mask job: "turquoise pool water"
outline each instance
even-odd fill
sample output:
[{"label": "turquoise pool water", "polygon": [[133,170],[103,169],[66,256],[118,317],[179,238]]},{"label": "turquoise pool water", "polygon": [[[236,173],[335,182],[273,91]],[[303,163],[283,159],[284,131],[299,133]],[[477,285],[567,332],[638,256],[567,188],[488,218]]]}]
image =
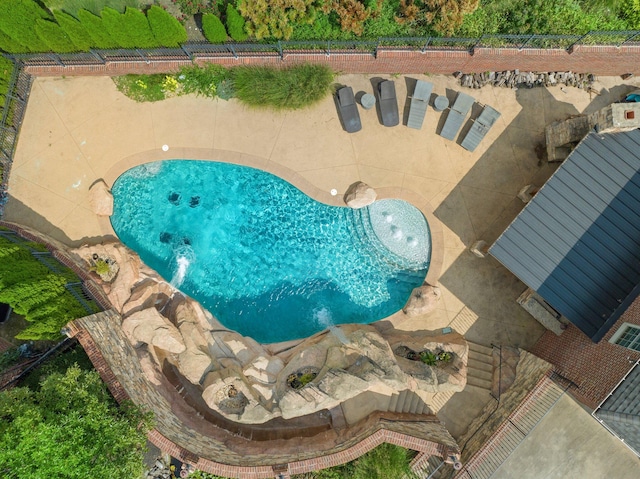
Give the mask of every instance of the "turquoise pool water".
[{"label": "turquoise pool water", "polygon": [[186,294],[196,299],[227,327],[264,343],[276,342],[305,337],[335,324],[372,322],[390,315],[402,308],[414,288],[423,282],[430,260],[430,237],[427,222],[417,208],[401,200],[382,200],[359,210],[324,205],[310,198],[292,185],[269,173],[248,167],[208,161],[170,160],[142,165],[126,172],[113,184],[114,210],[111,222],[121,241],[140,255],[143,261]]}]

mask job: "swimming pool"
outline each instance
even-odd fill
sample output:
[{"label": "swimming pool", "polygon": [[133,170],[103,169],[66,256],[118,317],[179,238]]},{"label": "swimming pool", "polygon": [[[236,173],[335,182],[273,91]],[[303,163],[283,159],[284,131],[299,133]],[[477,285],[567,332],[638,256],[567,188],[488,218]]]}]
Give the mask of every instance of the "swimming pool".
[{"label": "swimming pool", "polygon": [[196,299],[227,327],[265,344],[306,337],[335,324],[372,322],[391,315],[403,307],[413,289],[423,283],[429,264],[431,250],[428,224],[420,211],[402,200],[382,200],[359,210],[325,205],[312,199],[289,183],[265,171],[226,163],[190,160],[167,160],[138,166],[126,172],[113,184],[114,210],[111,220],[114,230],[123,243],[138,253],[143,261],[186,294]]}]

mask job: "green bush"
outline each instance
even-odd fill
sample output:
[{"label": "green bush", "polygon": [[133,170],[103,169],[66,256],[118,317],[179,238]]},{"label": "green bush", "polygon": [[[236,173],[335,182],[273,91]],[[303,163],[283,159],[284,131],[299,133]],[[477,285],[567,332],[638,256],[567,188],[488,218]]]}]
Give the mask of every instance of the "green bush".
[{"label": "green bush", "polygon": [[78,17],[81,24],[92,40],[92,46],[97,48],[108,49],[122,47],[119,43],[107,30],[102,18],[91,13],[87,10],[82,9],[78,11]]},{"label": "green bush", "polygon": [[124,48],[147,48],[156,46],[156,41],[149,26],[147,19],[141,11],[135,9],[127,8],[123,15],[111,8],[105,7],[101,13],[105,28],[114,40]]},{"label": "green bush", "polygon": [[178,75],[178,80],[182,86],[182,92],[185,94],[191,94],[192,93],[197,95],[212,98],[216,98],[218,87],[221,83],[229,78],[229,70],[217,64],[208,64],[202,67],[196,66],[190,66],[182,67]]},{"label": "green bush", "polygon": [[88,51],[93,43],[91,36],[89,34],[83,25],[74,17],[64,12],[57,11],[54,14],[56,20],[60,26],[76,46],[79,51]]},{"label": "green bush", "polygon": [[269,107],[277,110],[286,109],[300,109],[318,102],[330,94],[334,75],[331,69],[325,65],[303,64],[284,69],[262,66],[240,66],[232,69],[232,76],[237,99],[251,107]]},{"label": "green bush", "polygon": [[226,20],[227,30],[231,38],[235,41],[240,42],[244,41],[249,37],[245,30],[245,21],[244,19],[235,8],[232,3],[228,3],[226,11]]},{"label": "green bush", "polygon": [[169,47],[176,47],[187,40],[187,34],[185,29],[176,18],[160,7],[153,5],[147,12],[148,21],[157,43],[162,46]]},{"label": "green bush", "polygon": [[126,75],[113,78],[118,90],[135,101],[140,102],[153,102],[162,100],[166,98],[165,92],[163,85],[168,75],[160,74],[153,74],[151,75]]},{"label": "green bush", "polygon": [[48,20],[38,19],[36,22],[36,31],[40,38],[48,47],[49,51],[60,53],[66,53],[78,51],[78,49],[67,34],[58,24]]},{"label": "green bush", "polygon": [[18,335],[17,339],[57,339],[61,336],[60,329],[70,321],[86,315],[86,311],[66,289],[65,284],[78,280],[77,276],[70,270],[55,274],[33,257],[31,253],[24,247],[13,243],[0,237],[0,301],[9,304],[19,314],[23,315],[27,321],[33,323]]},{"label": "green bush", "polygon": [[23,46],[18,42],[10,37],[6,34],[0,30],[0,50],[5,52],[16,53],[21,52],[25,50]]},{"label": "green bush", "polygon": [[15,53],[26,52],[44,52],[48,50],[48,46],[41,40],[36,31],[36,19],[50,19],[51,15],[37,3],[32,0],[4,0],[0,2],[0,31],[1,31],[21,46]]},{"label": "green bush", "polygon": [[211,43],[224,43],[228,39],[227,33],[223,24],[217,16],[213,14],[204,14],[202,17],[202,27],[203,33],[207,40]]}]

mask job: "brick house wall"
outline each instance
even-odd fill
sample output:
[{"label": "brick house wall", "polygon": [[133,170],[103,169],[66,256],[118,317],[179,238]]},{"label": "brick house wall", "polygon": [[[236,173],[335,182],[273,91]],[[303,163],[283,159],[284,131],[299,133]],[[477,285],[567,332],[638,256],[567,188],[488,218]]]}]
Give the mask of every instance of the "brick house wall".
[{"label": "brick house wall", "polygon": [[624,323],[640,325],[640,297],[638,297],[599,343],[594,343],[581,331],[576,327],[571,325],[559,336],[550,331],[546,331],[532,349],[532,353],[554,365],[555,372],[574,383],[569,391],[574,397],[589,408],[594,409],[601,403],[640,357],[640,353],[609,342],[612,337]]}]

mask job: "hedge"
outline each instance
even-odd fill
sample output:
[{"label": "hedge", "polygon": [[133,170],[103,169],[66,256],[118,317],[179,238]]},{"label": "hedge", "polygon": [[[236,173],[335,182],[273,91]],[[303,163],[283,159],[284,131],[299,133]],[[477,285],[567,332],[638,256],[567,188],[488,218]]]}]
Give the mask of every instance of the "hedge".
[{"label": "hedge", "polygon": [[112,38],[124,48],[146,48],[156,46],[155,40],[151,32],[147,19],[141,11],[129,8],[128,7],[123,15],[109,7],[105,7],[101,13],[105,28]]},{"label": "hedge", "polygon": [[47,45],[49,51],[61,53],[75,52],[79,50],[64,30],[56,23],[48,20],[38,19],[36,22],[36,31],[41,40]]},{"label": "hedge", "polygon": [[19,44],[19,49],[14,51],[15,53],[47,51],[48,47],[41,39],[36,32],[36,23],[37,19],[50,19],[49,13],[32,0],[2,0],[0,3],[0,30],[14,41]]},{"label": "hedge", "polygon": [[234,7],[232,3],[227,4],[226,16],[226,20],[227,30],[229,34],[234,41],[240,42],[244,41],[249,37],[245,30],[245,20]]},{"label": "hedge", "polygon": [[63,12],[58,11],[54,13],[55,18],[62,29],[76,46],[79,51],[88,51],[93,44],[93,40],[83,25],[75,17]]},{"label": "hedge", "polygon": [[78,11],[78,17],[82,25],[92,40],[92,46],[98,48],[107,49],[114,48],[118,48],[122,46],[110,35],[105,26],[102,18],[95,15],[86,10],[82,9]]},{"label": "hedge", "polygon": [[211,43],[223,43],[228,40],[228,36],[224,26],[220,19],[214,14],[204,14],[202,17],[202,25],[203,33],[207,40]]},{"label": "hedge", "polygon": [[158,45],[169,47],[176,47],[187,40],[187,34],[185,29],[175,17],[160,7],[153,5],[147,12],[147,18],[152,32]]}]

